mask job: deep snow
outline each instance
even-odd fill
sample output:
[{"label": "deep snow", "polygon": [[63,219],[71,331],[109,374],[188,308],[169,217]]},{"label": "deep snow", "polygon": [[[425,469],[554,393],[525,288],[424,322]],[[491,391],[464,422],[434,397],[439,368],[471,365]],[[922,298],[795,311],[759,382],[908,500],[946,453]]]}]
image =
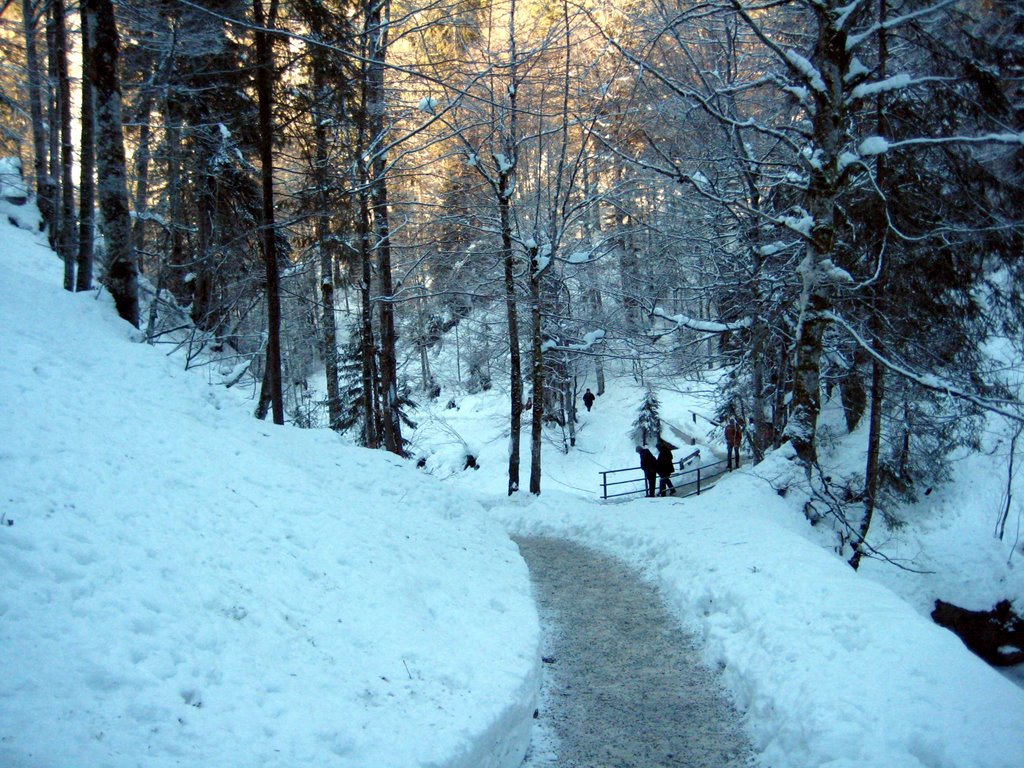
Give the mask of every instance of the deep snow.
[{"label": "deep snow", "polygon": [[330,432],[277,428],[246,415],[251,404],[187,371],[163,350],[137,342],[134,330],[117,318],[106,293],[67,294],[60,289],[59,262],[23,232],[4,227],[0,287],[0,327],[7,361],[0,376],[0,477],[3,516],[15,524],[0,526],[0,764],[8,768],[70,768],[74,766],[342,766],[515,766],[525,751],[537,690],[539,626],[525,568],[512,541],[471,502],[392,456],[348,447]]},{"label": "deep snow", "polygon": [[[1002,484],[997,457],[1007,443],[996,431],[987,440],[994,457],[967,456],[956,465],[957,480],[908,511],[908,529],[877,534],[891,552],[932,573],[920,575],[871,561],[856,575],[831,550],[830,537],[801,517],[797,478],[785,451],[730,476],[700,498],[597,502],[598,470],[630,465],[635,457],[627,434],[643,392],[617,381],[581,420],[577,448],[564,455],[547,445],[542,496],[505,497],[506,407],[500,391],[467,396],[448,386],[435,405],[421,407],[414,441],[431,477],[383,453],[355,449],[330,432],[277,427],[252,419],[251,404],[205,369],[185,372],[178,357],[144,343],[116,317],[107,294],[62,292],[60,262],[30,234],[0,224],[0,333],[7,362],[0,376],[0,482],[3,486],[0,537],[0,766],[26,767],[170,765],[201,760],[205,766],[515,766],[525,750],[539,683],[539,626],[524,564],[505,532],[564,536],[624,559],[657,585],[681,624],[703,639],[705,660],[718,665],[763,767],[1018,768],[1024,751],[1024,690],[979,660],[926,617],[935,597],[985,609],[1004,596],[1024,604],[1019,552],[991,537]],[[701,398],[662,390],[662,413],[710,454],[720,449],[720,435],[689,412],[710,413]],[[855,439],[838,447],[834,461],[847,465],[859,455]],[[479,458],[480,470],[462,471],[466,448]]]}]

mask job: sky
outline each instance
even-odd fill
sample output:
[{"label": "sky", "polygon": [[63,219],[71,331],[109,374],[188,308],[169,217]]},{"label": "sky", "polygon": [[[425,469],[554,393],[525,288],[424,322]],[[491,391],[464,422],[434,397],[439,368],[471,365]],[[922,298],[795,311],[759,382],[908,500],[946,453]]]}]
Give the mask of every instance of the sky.
[{"label": "sky", "polygon": [[[906,528],[876,532],[886,551],[915,571],[868,560],[856,574],[833,551],[834,535],[802,517],[799,472],[785,450],[727,477],[701,497],[601,502],[598,472],[635,462],[629,431],[643,392],[621,376],[580,420],[577,446],[565,454],[546,443],[542,495],[506,497],[507,407],[501,389],[468,395],[452,381],[438,352],[441,399],[420,406],[412,448],[426,466],[358,448],[331,431],[279,427],[253,418],[249,391],[222,385],[229,368],[212,363],[187,369],[173,345],[151,345],[117,316],[107,292],[65,293],[60,261],[31,233],[0,223],[0,344],[6,353],[0,386],[0,720],[0,765],[10,768],[166,766],[200,762],[206,767],[515,768],[527,753],[541,681],[542,635],[527,572],[510,532],[565,537],[622,558],[658,587],[674,616],[700,639],[705,661],[719,667],[762,767],[1019,768],[1024,748],[1024,676],[993,670],[927,617],[936,597],[977,609],[1024,596],[1020,550],[992,536],[1003,480],[997,462],[1008,441],[997,424],[985,438],[990,455],[963,455],[954,465],[955,481],[906,511]],[[720,432],[709,428],[710,405],[681,390],[659,392],[668,435],[692,437],[707,462],[724,453]],[[828,453],[836,471],[852,471],[862,451],[855,433]],[[463,470],[467,451],[478,457],[479,470]]]}]

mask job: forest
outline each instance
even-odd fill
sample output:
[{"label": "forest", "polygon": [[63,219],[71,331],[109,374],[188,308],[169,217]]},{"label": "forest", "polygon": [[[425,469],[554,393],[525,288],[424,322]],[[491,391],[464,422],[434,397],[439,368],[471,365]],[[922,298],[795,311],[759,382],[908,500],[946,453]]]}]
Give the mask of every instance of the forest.
[{"label": "forest", "polygon": [[[987,417],[1024,427],[1020,364],[1024,354],[1024,6],[983,0],[712,0],[708,2],[612,0],[251,0],[3,0],[0,4],[0,157],[17,158],[51,244],[63,260],[67,291],[105,289],[147,342],[185,348],[197,366],[213,356],[232,371],[228,384],[254,382],[257,417],[348,432],[362,445],[405,456],[412,404],[443,395],[430,367],[437,347],[454,342],[467,387],[509,392],[508,490],[524,488],[541,493],[543,430],[561,429],[571,450],[581,371],[593,376],[602,395],[606,365],[644,382],[698,379],[705,370],[725,371],[717,396],[722,415],[743,418],[755,460],[788,441],[821,502],[842,521],[855,568],[875,510],[942,482],[952,449],[977,445]],[[839,488],[818,466],[822,398],[840,397],[849,431],[867,423],[868,448],[860,481]]]}]

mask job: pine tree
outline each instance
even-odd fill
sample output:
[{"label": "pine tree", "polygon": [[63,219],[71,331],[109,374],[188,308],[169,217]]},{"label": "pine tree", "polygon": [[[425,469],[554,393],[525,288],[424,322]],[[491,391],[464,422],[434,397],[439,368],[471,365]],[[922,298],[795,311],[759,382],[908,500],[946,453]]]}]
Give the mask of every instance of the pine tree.
[{"label": "pine tree", "polygon": [[[341,348],[338,367],[339,385],[338,389],[339,407],[339,414],[336,421],[329,426],[338,432],[346,432],[364,423],[365,409],[362,341],[360,337],[358,323],[352,323],[349,327],[346,341]],[[367,446],[365,430],[361,428],[354,436],[358,445]]]},{"label": "pine tree", "polygon": [[638,416],[633,425],[635,441],[639,444],[647,444],[649,440],[657,441],[660,437],[661,430],[660,411],[660,402],[652,387],[647,387],[644,399],[641,404]]},{"label": "pine tree", "polygon": [[[347,341],[341,348],[338,371],[339,383],[340,417],[329,426],[339,432],[347,432],[365,424],[365,407],[363,367],[364,345],[360,333],[360,323],[357,321],[350,324],[347,335]],[[397,391],[395,407],[399,420],[410,429],[415,429],[416,423],[409,418],[408,411],[417,405],[411,400],[407,387]],[[368,445],[365,429],[357,429],[353,436],[358,444],[364,446]],[[410,441],[403,438],[399,455],[408,457]],[[375,416],[376,426],[380,430],[379,418]]]}]

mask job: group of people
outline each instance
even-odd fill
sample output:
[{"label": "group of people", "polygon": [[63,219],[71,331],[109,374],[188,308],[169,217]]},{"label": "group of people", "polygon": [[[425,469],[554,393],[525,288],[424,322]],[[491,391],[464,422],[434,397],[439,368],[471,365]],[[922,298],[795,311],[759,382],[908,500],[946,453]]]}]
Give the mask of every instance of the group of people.
[{"label": "group of people", "polygon": [[[640,457],[641,467],[645,475],[646,493],[647,497],[674,495],[676,491],[671,479],[674,469],[673,455],[670,445],[661,440],[658,447],[658,456],[656,457],[644,446],[637,446],[636,451]],[[655,488],[656,484],[658,487],[656,495]],[[656,482],[660,476],[660,483]]]},{"label": "group of people", "polygon": [[[646,494],[647,497],[675,495],[676,489],[671,479],[674,469],[672,446],[666,442],[659,439],[657,456],[656,458],[646,446],[637,446],[636,451],[639,455],[641,468],[644,474]],[[740,450],[743,438],[743,420],[732,416],[726,424],[724,432],[727,449],[727,468],[732,471],[734,460],[736,469],[740,469]]]}]

